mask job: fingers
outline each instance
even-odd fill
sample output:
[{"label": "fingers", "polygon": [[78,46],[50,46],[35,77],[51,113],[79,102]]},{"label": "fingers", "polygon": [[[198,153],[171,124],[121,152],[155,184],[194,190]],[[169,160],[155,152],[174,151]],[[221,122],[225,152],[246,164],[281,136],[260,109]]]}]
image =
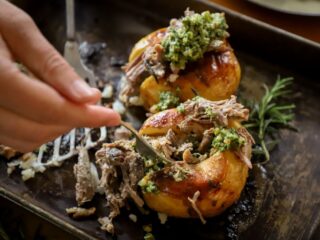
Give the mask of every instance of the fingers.
[{"label": "fingers", "polygon": [[9,48],[13,52],[14,56],[24,64],[36,75],[42,80],[45,81],[52,86],[59,92],[70,100],[79,103],[89,103],[96,102],[102,97],[99,91],[88,86],[69,65],[65,60],[42,35],[41,33],[31,18],[21,10],[10,4],[9,2],[0,0],[0,31]]},{"label": "fingers", "polygon": [[0,56],[1,56],[6,59],[8,59],[12,61],[13,60],[12,55],[6,45],[6,44],[3,39],[1,35],[1,31],[0,34]]},{"label": "fingers", "polygon": [[84,127],[111,126],[118,125],[120,121],[120,116],[112,110],[101,106],[97,106],[86,104],[79,105],[69,101],[62,96],[49,86],[42,82],[32,80],[27,76],[19,71],[18,68],[7,60],[0,58],[0,70],[1,74],[0,83],[0,107],[6,109],[31,120],[41,123],[46,124],[62,125],[74,127]]},{"label": "fingers", "polygon": [[[101,94],[97,89],[93,89],[86,85],[66,62],[57,52],[43,37],[29,16],[6,1],[0,0],[0,117],[0,143],[10,146],[21,151],[31,151],[42,144],[51,140],[75,127],[87,127],[114,126],[120,124],[120,115],[106,107],[90,105],[100,99]],[[43,81],[38,81],[22,73],[12,61],[13,57],[18,59]]]},{"label": "fingers", "polygon": [[6,146],[8,146],[20,152],[24,153],[33,151],[33,150],[38,148],[41,144],[39,145],[35,145],[34,143],[26,142],[23,141],[18,139],[12,138],[12,136],[4,135],[0,135],[0,143]]},{"label": "fingers", "polygon": [[46,125],[37,123],[24,118],[11,112],[4,109],[0,108],[0,131],[1,133],[0,138],[0,142],[4,144],[12,147],[17,150],[22,151],[31,151],[33,150],[42,144],[48,142],[65,133],[71,130],[69,127],[63,126]]}]

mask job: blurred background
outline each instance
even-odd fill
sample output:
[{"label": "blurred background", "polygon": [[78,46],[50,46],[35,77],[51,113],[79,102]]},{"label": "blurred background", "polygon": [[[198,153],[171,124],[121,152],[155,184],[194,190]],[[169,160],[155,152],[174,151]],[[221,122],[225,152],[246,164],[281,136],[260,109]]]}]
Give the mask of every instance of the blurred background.
[{"label": "blurred background", "polygon": [[309,39],[316,42],[320,42],[320,0],[243,0],[239,1],[231,0],[210,0],[213,2],[233,10],[262,21]]}]

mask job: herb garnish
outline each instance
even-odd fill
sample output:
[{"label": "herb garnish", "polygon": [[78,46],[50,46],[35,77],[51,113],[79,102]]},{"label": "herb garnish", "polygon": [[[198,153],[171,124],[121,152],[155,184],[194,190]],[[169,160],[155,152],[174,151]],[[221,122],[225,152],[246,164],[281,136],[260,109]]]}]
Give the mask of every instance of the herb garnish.
[{"label": "herb garnish", "polygon": [[215,151],[223,152],[229,150],[234,150],[238,149],[244,145],[245,143],[245,139],[238,134],[234,128],[216,128],[213,130],[214,136],[212,143],[212,146]]},{"label": "herb garnish", "polygon": [[212,108],[211,107],[207,107],[205,110],[205,114],[208,118],[209,116],[209,118],[211,122],[214,118],[216,114],[214,113]]},{"label": "herb garnish", "polygon": [[256,144],[254,147],[253,152],[256,156],[259,155],[263,155],[265,160],[264,159],[263,163],[270,160],[270,155],[269,151],[278,143],[275,136],[279,130],[284,128],[294,130],[295,128],[289,123],[293,120],[294,116],[291,110],[295,108],[295,104],[285,104],[283,105],[278,102],[284,97],[288,96],[288,94],[292,92],[286,88],[292,84],[293,78],[291,77],[281,79],[279,76],[277,80],[271,89],[264,85],[265,90],[265,94],[259,103],[252,104],[250,116],[248,121],[244,125],[252,134],[255,138]]},{"label": "herb garnish", "polygon": [[165,54],[164,55],[165,60],[169,62],[172,70],[177,69],[175,70],[185,69],[186,63],[196,61],[201,58],[206,51],[219,48],[223,44],[223,40],[229,35],[227,31],[228,26],[225,19],[224,13],[211,13],[208,11],[203,12],[200,14],[187,10],[184,17],[179,20],[175,19],[170,22],[167,34],[162,42]]},{"label": "herb garnish", "polygon": [[177,108],[177,110],[180,114],[184,114],[185,112],[185,108],[183,104],[179,104],[181,105],[177,106],[176,110]]},{"label": "herb garnish", "polygon": [[160,99],[158,103],[151,108],[154,109],[157,111],[161,111],[178,106],[180,104],[180,100],[178,96],[169,91],[164,91],[160,93]]},{"label": "herb garnish", "polygon": [[138,184],[141,188],[141,189],[143,192],[152,193],[156,193],[158,192],[158,188],[156,184],[151,180],[149,179],[149,175],[147,175],[139,181]]}]

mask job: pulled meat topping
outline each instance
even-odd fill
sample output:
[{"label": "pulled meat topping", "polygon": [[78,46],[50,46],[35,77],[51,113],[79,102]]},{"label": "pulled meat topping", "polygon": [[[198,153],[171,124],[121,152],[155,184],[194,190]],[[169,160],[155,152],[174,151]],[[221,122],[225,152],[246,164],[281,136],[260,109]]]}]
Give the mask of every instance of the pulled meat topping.
[{"label": "pulled meat topping", "polygon": [[90,161],[89,156],[87,150],[83,147],[82,146],[79,150],[78,163],[74,165],[74,174],[76,178],[76,187],[75,185],[76,193],[76,200],[78,204],[78,206],[80,206],[86,202],[91,201],[95,194],[97,190],[98,180],[99,182],[97,170],[94,165]]},{"label": "pulled meat topping", "polygon": [[[145,40],[147,45],[142,53],[137,56],[124,67],[125,73],[125,81],[121,89],[120,95],[120,99],[128,105],[134,105],[130,99],[139,96],[139,88],[145,78],[151,75],[157,80],[164,78],[169,82],[175,82],[181,71],[185,69],[188,63],[195,62],[202,58],[206,52],[222,52],[228,49],[226,39],[229,35],[227,31],[228,26],[223,13],[211,13],[207,11],[199,14],[187,9],[184,16],[179,19],[173,19],[167,28],[159,31],[155,34],[148,36]],[[142,104],[140,100],[138,104]]]},{"label": "pulled meat topping", "polygon": [[245,108],[242,104],[236,102],[236,96],[232,95],[229,99],[218,101],[210,101],[200,97],[196,97],[183,103],[181,107],[183,108],[183,113],[186,117],[184,121],[179,124],[180,129],[183,129],[188,132],[188,127],[192,126],[191,122],[196,122],[205,125],[212,125],[215,127],[228,127],[228,120],[231,119],[242,121],[247,120],[249,116],[249,110]]},{"label": "pulled meat topping", "polygon": [[124,206],[126,202],[130,197],[139,207],[142,207],[144,203],[140,196],[137,194],[138,181],[143,177],[144,173],[143,162],[139,154],[135,152],[134,147],[135,142],[127,140],[120,140],[109,144],[104,144],[100,150],[96,152],[96,161],[102,172],[102,175],[100,181],[100,187],[104,190],[107,201],[107,204],[110,209],[109,216],[99,219],[99,221],[102,225],[102,229],[112,233],[115,231],[111,220],[120,214],[120,208]]},{"label": "pulled meat topping", "polygon": [[181,159],[189,164],[194,164],[206,159],[209,156],[217,152],[223,152],[229,150],[236,152],[237,156],[250,168],[252,167],[250,160],[251,156],[251,145],[255,142],[246,129],[241,127],[236,129],[229,126],[231,120],[235,120],[240,122],[248,119],[249,111],[242,105],[236,102],[236,97],[232,95],[229,99],[218,101],[210,101],[200,97],[189,100],[179,106],[177,110],[184,115],[184,119],[177,125],[176,133],[171,128],[165,136],[150,137],[146,136],[145,137],[155,149],[162,153],[168,159],[179,160]]},{"label": "pulled meat topping", "polygon": [[122,85],[119,97],[122,101],[128,105],[134,105],[130,99],[139,96],[139,88],[145,78],[151,75],[158,79],[163,78],[165,74],[165,66],[163,62],[163,47],[159,44],[164,35],[164,32],[160,32],[150,40],[149,45],[143,53],[138,56],[132,61],[124,67],[125,72],[125,76],[124,81]]}]

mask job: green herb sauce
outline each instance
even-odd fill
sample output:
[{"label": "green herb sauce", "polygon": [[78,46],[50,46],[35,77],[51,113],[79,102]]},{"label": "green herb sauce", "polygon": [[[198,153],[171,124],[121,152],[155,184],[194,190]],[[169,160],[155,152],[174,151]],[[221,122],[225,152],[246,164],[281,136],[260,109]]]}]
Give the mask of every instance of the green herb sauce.
[{"label": "green herb sauce", "polygon": [[172,20],[170,23],[167,34],[163,40],[162,45],[164,49],[164,59],[171,63],[171,69],[185,69],[187,62],[193,62],[203,57],[203,54],[209,50],[218,48],[223,44],[223,40],[229,35],[227,31],[228,26],[225,19],[224,13],[211,13],[208,11],[203,12],[200,14],[188,11],[186,16],[178,20]]},{"label": "green herb sauce", "polygon": [[178,106],[180,103],[180,99],[176,95],[171,92],[167,91],[164,91],[160,93],[160,102],[155,105],[154,105],[156,110],[159,111],[161,111]]},{"label": "green herb sauce", "polygon": [[158,192],[158,188],[156,184],[151,180],[147,177],[149,176],[146,176],[140,180],[138,184],[141,188],[141,189],[143,192],[152,193],[156,193]]},{"label": "green herb sauce", "polygon": [[245,143],[245,139],[238,134],[234,128],[216,128],[213,130],[214,136],[212,143],[212,146],[215,151],[223,152],[229,150],[234,150],[238,149],[244,145]]}]

